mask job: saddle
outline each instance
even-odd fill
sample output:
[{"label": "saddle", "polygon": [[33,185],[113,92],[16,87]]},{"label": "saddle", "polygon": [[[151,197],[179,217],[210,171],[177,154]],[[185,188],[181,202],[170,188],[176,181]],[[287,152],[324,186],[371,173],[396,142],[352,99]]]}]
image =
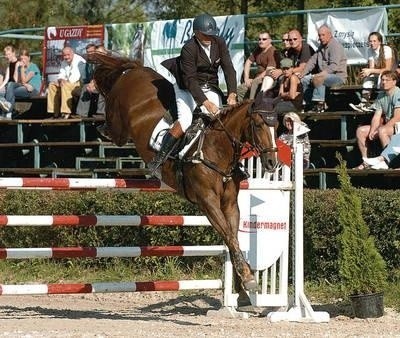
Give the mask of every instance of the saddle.
[{"label": "saddle", "polygon": [[[172,153],[171,157],[183,159],[186,161],[193,161],[200,151],[203,143],[204,132],[207,126],[210,124],[211,120],[208,116],[204,114],[199,110],[196,109],[193,114],[193,122],[186,131],[184,135],[179,142],[177,146]],[[191,144],[197,139],[201,139],[194,155],[189,158],[185,158],[185,152],[190,149]]]}]

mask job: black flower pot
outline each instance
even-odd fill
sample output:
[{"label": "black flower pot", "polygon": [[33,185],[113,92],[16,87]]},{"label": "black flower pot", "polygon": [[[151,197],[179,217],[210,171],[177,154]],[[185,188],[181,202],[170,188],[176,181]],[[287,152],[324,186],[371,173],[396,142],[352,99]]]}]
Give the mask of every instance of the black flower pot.
[{"label": "black flower pot", "polygon": [[375,318],[383,316],[384,312],[383,299],[383,292],[378,293],[366,294],[356,295],[350,296],[351,302],[355,317],[360,318]]}]

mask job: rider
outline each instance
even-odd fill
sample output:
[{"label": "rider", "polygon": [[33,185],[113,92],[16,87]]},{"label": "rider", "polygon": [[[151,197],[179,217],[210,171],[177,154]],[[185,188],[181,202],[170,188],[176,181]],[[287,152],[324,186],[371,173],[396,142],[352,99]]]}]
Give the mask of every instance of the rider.
[{"label": "rider", "polygon": [[183,46],[179,57],[164,61],[163,65],[175,76],[176,80],[174,87],[177,105],[178,119],[164,136],[160,150],[155,157],[148,165],[154,175],[157,169],[163,164],[179,139],[192,123],[192,113],[198,105],[203,113],[214,115],[218,113],[222,103],[222,93],[218,85],[218,70],[221,65],[226,80],[228,93],[227,104],[232,105],[236,104],[236,91],[237,87],[236,72],[233,66],[225,40],[218,36],[218,30],[215,19],[208,14],[202,14],[194,18],[193,25],[193,36]]}]

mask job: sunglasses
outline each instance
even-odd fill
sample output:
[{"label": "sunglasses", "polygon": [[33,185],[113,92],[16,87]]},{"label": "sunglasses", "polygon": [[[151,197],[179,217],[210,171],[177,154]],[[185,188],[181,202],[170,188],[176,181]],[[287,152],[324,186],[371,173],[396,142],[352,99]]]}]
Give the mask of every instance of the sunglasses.
[{"label": "sunglasses", "polygon": [[282,42],[289,41],[291,40],[288,39],[282,39]]},{"label": "sunglasses", "polygon": [[259,38],[258,41],[264,41],[270,39],[268,38]]},{"label": "sunglasses", "polygon": [[295,41],[299,40],[296,38],[292,38],[294,39],[288,39],[289,42]]}]

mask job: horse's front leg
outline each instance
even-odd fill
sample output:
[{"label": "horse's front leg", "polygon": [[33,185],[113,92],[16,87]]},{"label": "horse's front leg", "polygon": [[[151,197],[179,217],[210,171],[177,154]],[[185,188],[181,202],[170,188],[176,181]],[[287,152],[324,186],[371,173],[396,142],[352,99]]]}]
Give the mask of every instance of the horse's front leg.
[{"label": "horse's front leg", "polygon": [[216,194],[203,199],[200,207],[205,213],[212,225],[222,237],[230,252],[230,255],[234,269],[241,281],[243,287],[247,290],[254,290],[257,288],[257,284],[253,274],[240,249],[237,235],[239,223],[239,211],[235,197],[234,202],[227,199],[220,199]]},{"label": "horse's front leg", "polygon": [[229,184],[221,200],[221,210],[227,223],[229,224],[233,237],[234,249],[229,248],[228,243],[227,245],[230,251],[230,255],[237,274],[241,280],[242,284],[240,288],[236,284],[237,292],[241,293],[243,287],[246,290],[253,290],[257,289],[257,283],[251,270],[249,265],[246,261],[240,248],[238,238],[240,215],[239,207],[237,201],[237,190],[239,186],[234,185],[232,181],[227,184]]}]

